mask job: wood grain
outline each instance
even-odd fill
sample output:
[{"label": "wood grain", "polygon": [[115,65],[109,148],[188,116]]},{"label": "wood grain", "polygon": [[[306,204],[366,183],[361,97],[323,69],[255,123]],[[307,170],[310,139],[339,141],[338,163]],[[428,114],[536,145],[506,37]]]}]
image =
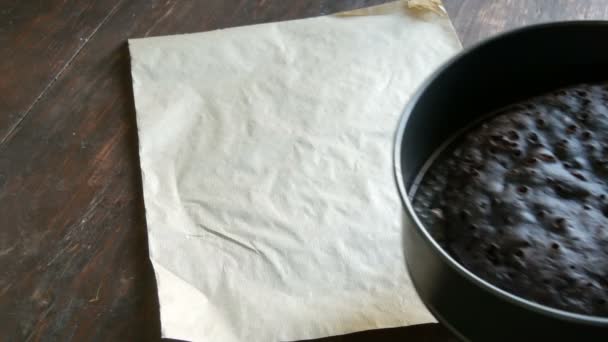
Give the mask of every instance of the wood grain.
[{"label": "wood grain", "polygon": [[526,25],[551,21],[572,20],[593,19],[604,20],[608,19],[608,2],[604,0],[499,0],[492,1],[482,0],[444,0],[444,4],[449,13],[455,27],[464,46],[468,46],[494,34]]},{"label": "wood grain", "polygon": [[[158,308],[153,273],[148,260],[134,113],[129,74],[129,61],[125,41],[130,38],[202,31],[226,27],[319,15],[384,2],[380,0],[256,0],[219,0],[197,1],[145,0],[53,1],[4,1],[0,6],[0,106],[0,219],[0,341],[73,340],[152,341],[160,339]],[[444,0],[466,46],[495,32],[527,23],[561,18],[608,17],[602,1],[521,1]],[[331,341],[373,339],[384,340],[405,339],[444,340],[450,336],[439,324],[420,327],[381,331],[322,340]]]},{"label": "wood grain", "polygon": [[25,1],[13,0],[0,3],[0,76],[0,107],[2,111],[0,118],[0,145],[5,140],[12,130],[28,112],[37,99],[44,95],[45,91],[56,77],[67,67],[72,59],[112,13],[119,0],[76,0],[68,2],[61,0],[37,1]]}]

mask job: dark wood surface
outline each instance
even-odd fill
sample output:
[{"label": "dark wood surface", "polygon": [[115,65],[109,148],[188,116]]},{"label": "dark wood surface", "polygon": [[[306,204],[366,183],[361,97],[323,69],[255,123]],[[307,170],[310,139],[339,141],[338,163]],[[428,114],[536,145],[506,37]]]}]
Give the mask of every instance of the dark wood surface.
[{"label": "dark wood surface", "polygon": [[[209,0],[205,1],[113,0],[30,1],[0,0],[0,341],[77,340],[155,341],[160,337],[158,306],[153,275],[147,256],[147,246],[137,151],[137,138],[129,72],[129,62],[126,40],[130,38],[202,31],[225,27],[319,15],[384,2],[380,0]],[[444,0],[465,46],[491,34],[528,23],[560,19],[608,18],[608,6],[604,0],[536,0],[487,1],[481,0]],[[410,340],[443,341],[452,339],[447,331],[438,324],[362,333],[322,341],[369,340]]]}]

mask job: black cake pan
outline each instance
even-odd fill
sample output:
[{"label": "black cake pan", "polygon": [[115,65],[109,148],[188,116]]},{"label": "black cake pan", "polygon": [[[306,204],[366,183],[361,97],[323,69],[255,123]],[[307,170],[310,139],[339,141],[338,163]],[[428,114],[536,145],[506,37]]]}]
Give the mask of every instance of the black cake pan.
[{"label": "black cake pan", "polygon": [[504,106],[560,87],[582,83],[608,81],[608,21],[573,21],[534,25],[499,35],[467,49],[446,63],[424,82],[405,109],[397,130],[394,149],[394,171],[404,210],[404,248],[408,270],[417,292],[425,304],[437,319],[464,340],[477,341],[608,341],[608,318],[582,315],[559,310],[535,303],[499,289],[462,267],[437,244],[415,214],[409,196],[412,186],[427,161],[446,141],[483,116]]}]

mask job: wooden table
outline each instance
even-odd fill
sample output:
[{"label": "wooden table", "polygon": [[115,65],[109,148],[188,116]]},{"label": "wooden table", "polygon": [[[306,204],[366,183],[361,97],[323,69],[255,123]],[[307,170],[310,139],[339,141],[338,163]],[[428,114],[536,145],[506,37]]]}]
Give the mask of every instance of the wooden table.
[{"label": "wooden table", "polygon": [[[319,15],[384,2],[380,0],[218,0],[196,1],[146,0],[56,0],[36,1],[2,0],[0,4],[0,245],[0,341],[79,340],[154,341],[160,337],[158,307],[152,270],[148,260],[143,203],[137,151],[137,138],[129,71],[129,60],[126,42],[128,38],[203,31],[218,28]],[[445,0],[448,11],[465,46],[493,33],[529,23],[559,19],[590,18],[608,18],[608,7],[605,0],[568,1],[564,0],[511,1]],[[330,340],[407,340],[444,341],[452,338],[439,324],[380,331]]]}]

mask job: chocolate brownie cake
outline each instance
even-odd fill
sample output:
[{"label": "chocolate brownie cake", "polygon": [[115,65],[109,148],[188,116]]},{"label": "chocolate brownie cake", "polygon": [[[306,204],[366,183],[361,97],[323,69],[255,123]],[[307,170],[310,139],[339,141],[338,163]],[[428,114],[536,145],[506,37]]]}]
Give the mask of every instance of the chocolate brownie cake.
[{"label": "chocolate brownie cake", "polygon": [[424,175],[414,194],[414,208],[426,227],[442,247],[462,265],[480,277],[500,288],[527,299],[570,312],[608,317],[608,83],[566,88],[508,107],[493,115],[458,138],[435,159]]}]

